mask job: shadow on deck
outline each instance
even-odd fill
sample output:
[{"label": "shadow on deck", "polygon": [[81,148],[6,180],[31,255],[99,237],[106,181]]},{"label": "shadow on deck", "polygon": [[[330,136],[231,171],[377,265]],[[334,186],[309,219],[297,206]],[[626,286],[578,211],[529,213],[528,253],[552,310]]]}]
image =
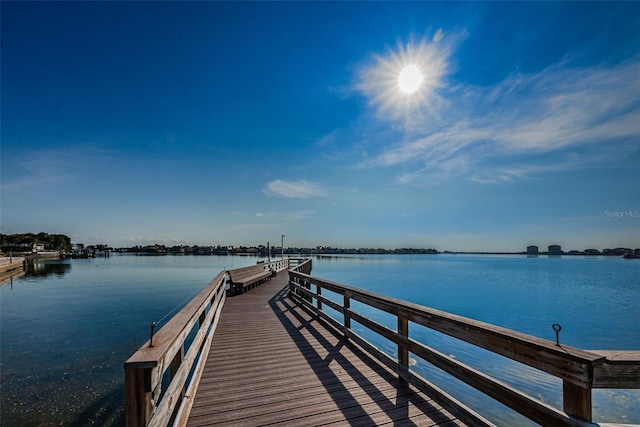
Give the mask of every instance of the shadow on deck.
[{"label": "shadow on deck", "polygon": [[399,379],[395,373],[344,338],[342,334],[288,297],[288,275],[284,271],[267,283],[245,295],[228,299],[222,313],[188,422],[189,426],[230,425],[358,425],[447,426],[464,424],[434,401],[411,385]]}]

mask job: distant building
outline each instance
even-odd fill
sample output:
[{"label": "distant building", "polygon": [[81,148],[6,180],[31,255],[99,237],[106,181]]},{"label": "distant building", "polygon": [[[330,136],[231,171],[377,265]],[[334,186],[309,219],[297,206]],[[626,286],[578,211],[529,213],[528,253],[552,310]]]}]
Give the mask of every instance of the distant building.
[{"label": "distant building", "polygon": [[538,255],[539,251],[539,250],[538,246],[527,246],[527,255]]},{"label": "distant building", "polygon": [[40,241],[37,241],[33,243],[32,252],[36,253],[44,251],[50,248],[51,245],[49,243]]},{"label": "distant building", "polygon": [[626,248],[618,247],[620,248],[615,248],[614,251],[617,255],[621,255],[632,254],[635,252],[630,248]]},{"label": "distant building", "polygon": [[214,248],[211,246],[200,246],[202,247],[198,247],[195,251],[192,252],[196,255],[212,255],[214,252]]},{"label": "distant building", "polygon": [[560,245],[552,245],[548,246],[548,255],[562,255],[562,250]]}]

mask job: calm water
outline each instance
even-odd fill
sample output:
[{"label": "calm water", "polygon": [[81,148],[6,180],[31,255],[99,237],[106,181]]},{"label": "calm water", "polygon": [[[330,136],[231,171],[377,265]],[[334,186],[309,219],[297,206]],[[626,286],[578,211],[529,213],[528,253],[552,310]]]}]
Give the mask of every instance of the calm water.
[{"label": "calm water", "polygon": [[[152,257],[126,255],[107,258],[42,263],[36,275],[22,277],[0,286],[0,321],[1,423],[6,426],[41,425],[123,425],[123,363],[148,337],[150,324],[185,303],[222,269],[235,268],[255,263],[255,257],[176,256]],[[546,338],[555,339],[551,324],[561,323],[561,343],[586,349],[640,349],[640,261],[613,258],[588,258],[576,257],[546,258],[442,255],[422,256],[347,256],[314,258],[314,275]],[[410,335],[433,346],[556,406],[561,400],[561,386],[556,379],[415,326]],[[470,406],[477,408],[500,425],[529,424],[505,409],[413,358],[414,368],[453,394],[462,393]],[[640,423],[640,392],[596,390],[594,394],[594,416],[597,421]],[[396,354],[393,346],[361,330],[362,334],[391,354]],[[382,313],[360,307],[380,322],[392,325],[392,320]]]}]

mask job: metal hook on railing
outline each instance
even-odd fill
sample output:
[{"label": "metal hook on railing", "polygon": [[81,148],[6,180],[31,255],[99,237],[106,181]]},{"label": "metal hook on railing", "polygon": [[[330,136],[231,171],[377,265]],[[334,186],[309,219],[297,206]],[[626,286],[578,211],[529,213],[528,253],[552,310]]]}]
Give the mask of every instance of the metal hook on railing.
[{"label": "metal hook on railing", "polygon": [[556,346],[560,346],[559,339],[559,332],[560,332],[562,328],[560,324],[555,323],[552,325],[552,329],[555,331],[556,335]]},{"label": "metal hook on railing", "polygon": [[150,343],[149,346],[152,347],[153,347],[153,340],[155,325],[156,327],[156,322],[152,322],[151,325],[150,339]]}]

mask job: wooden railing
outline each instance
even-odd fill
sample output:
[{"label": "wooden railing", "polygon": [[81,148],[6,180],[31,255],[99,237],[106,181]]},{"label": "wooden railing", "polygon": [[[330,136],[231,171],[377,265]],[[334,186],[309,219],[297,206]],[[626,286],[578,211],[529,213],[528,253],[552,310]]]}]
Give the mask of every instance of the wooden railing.
[{"label": "wooden railing", "polygon": [[270,262],[262,263],[259,265],[263,265],[266,270],[270,269],[270,270],[278,272],[283,271],[289,269],[290,263],[290,259],[288,258],[282,258],[284,259],[275,260]]},{"label": "wooden railing", "polygon": [[[125,363],[125,387],[126,423],[127,427],[151,426],[184,425],[189,414],[217,325],[220,314],[226,299],[226,271],[221,271],[202,291],[171,319],[155,334],[151,333],[151,338],[134,354]],[[266,270],[281,271],[288,269],[290,259],[283,259],[261,264]]]},{"label": "wooden railing", "polygon": [[0,277],[5,275],[9,276],[17,273],[21,271],[24,271],[25,259],[24,257],[2,257],[0,260]]},{"label": "wooden railing", "polygon": [[[179,426],[188,416],[214,333],[226,295],[225,288],[225,271],[218,274],[204,289],[133,355],[125,362],[125,384],[126,422],[127,426],[165,426],[174,422]],[[185,342],[195,327],[198,331],[189,348],[185,349]],[[168,382],[166,391],[161,389]],[[188,377],[192,380],[187,384]]]},{"label": "wooden railing", "polygon": [[289,267],[291,271],[296,272],[307,274],[307,275],[311,273],[312,267],[312,262],[311,258],[291,258]]},{"label": "wooden railing", "polygon": [[[434,385],[409,368],[409,353],[413,354],[543,426],[592,426],[592,409],[591,394],[593,388],[640,388],[640,351],[586,351],[562,345],[518,332],[359,289],[310,276],[301,269],[297,272],[292,269],[290,273],[290,295],[309,307],[325,320],[344,333],[349,338],[393,369],[405,380],[431,389]],[[409,337],[410,324],[420,325],[445,334],[548,373],[561,379],[563,384],[563,410],[557,409],[455,359]],[[352,320],[394,343],[397,347],[397,358],[383,352],[355,332],[350,325]],[[355,312],[350,305],[352,300],[391,314],[397,318],[397,328],[392,329]],[[324,311],[325,305],[342,314],[342,322],[335,319]],[[342,303],[338,303],[321,294],[324,289],[342,297]]]}]

